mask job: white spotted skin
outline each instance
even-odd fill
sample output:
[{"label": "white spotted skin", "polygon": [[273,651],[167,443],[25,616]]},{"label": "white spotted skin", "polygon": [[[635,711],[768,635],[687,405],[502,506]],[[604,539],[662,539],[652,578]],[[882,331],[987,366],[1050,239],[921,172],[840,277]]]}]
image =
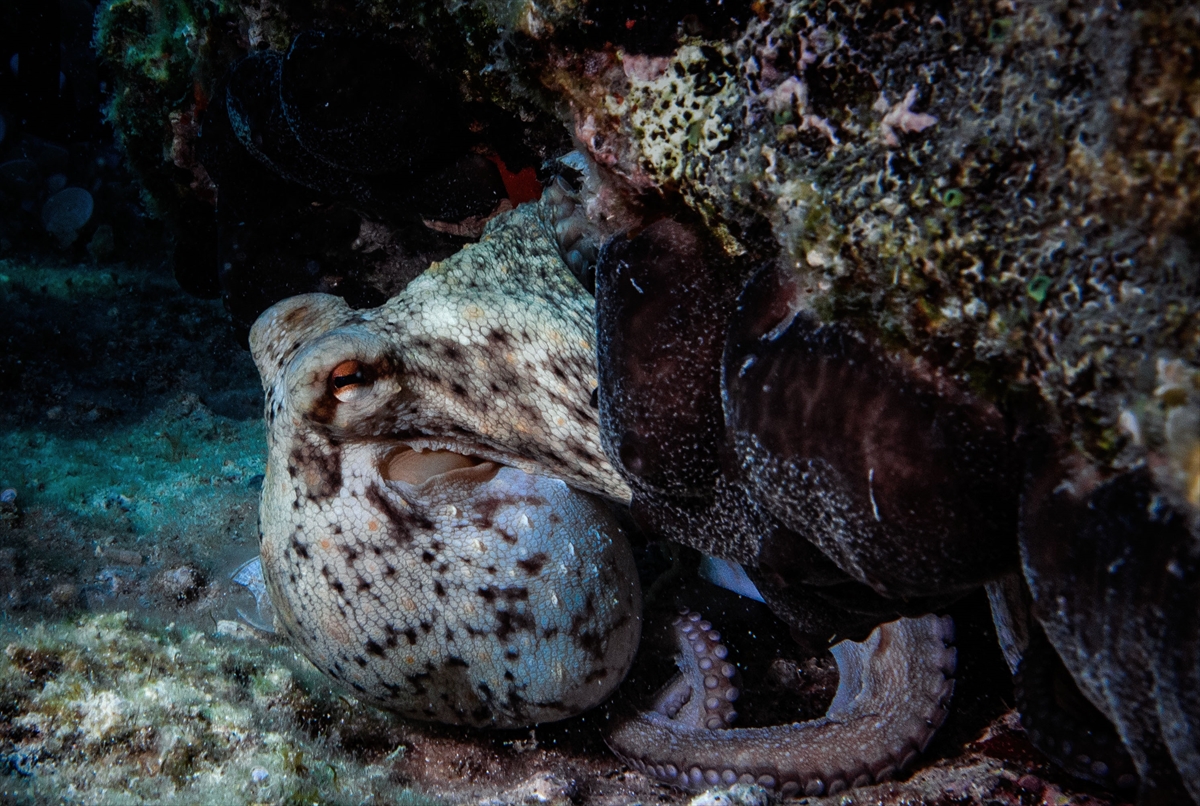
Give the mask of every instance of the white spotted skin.
[{"label": "white spotted skin", "polygon": [[[598,412],[590,403],[596,386],[594,301],[563,264],[543,206],[534,202],[491,220],[480,242],[431,267],[385,305],[371,310],[352,311],[340,297],[313,293],[284,300],[263,313],[250,331],[250,347],[267,393],[266,412],[269,430],[278,416],[316,418],[338,435],[361,438],[408,433],[456,443],[468,442],[479,456],[565,480],[574,487],[628,503],[631,491],[608,461],[600,444]],[[377,368],[381,377],[351,405],[336,405],[324,380],[337,364],[352,357]]]},{"label": "white spotted skin", "polygon": [[[429,270],[383,307],[353,312],[340,298],[315,294],[285,300],[265,312],[251,331],[251,348],[267,394],[268,458],[260,518],[262,568],[281,628],[304,655],[361,699],[414,718],[487,727],[516,727],[565,718],[596,705],[611,693],[630,667],[640,634],[641,593],[628,543],[606,507],[595,495],[628,501],[629,491],[603,456],[591,393],[595,387],[593,303],[560,259],[547,209],[533,203],[492,221],[482,240]],[[411,484],[387,468],[399,446],[453,452],[475,463]],[[333,382],[351,364],[360,381],[346,388]]]}]

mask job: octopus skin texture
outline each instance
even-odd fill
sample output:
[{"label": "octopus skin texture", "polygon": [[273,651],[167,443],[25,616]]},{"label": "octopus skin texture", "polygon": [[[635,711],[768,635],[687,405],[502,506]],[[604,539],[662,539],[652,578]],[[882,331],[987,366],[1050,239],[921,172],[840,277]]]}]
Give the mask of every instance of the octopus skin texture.
[{"label": "octopus skin texture", "polygon": [[[1139,794],[1145,803],[1200,802],[1200,602],[1200,547],[1187,514],[1157,487],[1150,468],[1142,467],[1105,477],[1071,462],[1071,454],[1054,445],[1031,462],[1030,481],[1022,509],[1020,540],[1023,569],[1032,597],[1032,611],[1048,642],[1090,706],[1113,726],[1128,755],[1094,754],[1108,768],[1089,777],[1108,783],[1125,775],[1130,759],[1140,781]],[[1075,746],[1065,754],[1061,736],[1049,750],[1073,757],[1089,751],[1079,736],[1067,736]]]},{"label": "octopus skin texture", "polygon": [[822,323],[802,309],[802,291],[790,276],[772,267],[759,272],[741,293],[726,343],[723,378],[726,419],[750,496],[791,529],[801,534],[846,573],[886,598],[897,599],[966,592],[1017,566],[1016,535],[1020,471],[1011,429],[997,407],[969,393],[934,366],[891,353],[847,327]]},{"label": "octopus skin texture", "polygon": [[997,574],[1016,567],[1016,541],[991,538],[1015,529],[1019,468],[1010,460],[1005,423],[995,410],[944,383],[895,366],[879,349],[833,329],[819,330],[798,311],[798,291],[775,269],[754,270],[728,258],[696,221],[661,220],[632,238],[607,245],[596,272],[601,429],[606,451],[632,490],[632,514],[646,531],[745,566],[767,603],[799,632],[811,635],[863,635],[881,621],[933,611]]},{"label": "octopus skin texture", "polygon": [[606,245],[596,271],[601,425],[608,456],[632,490],[632,514],[644,530],[743,565],[767,604],[800,635],[854,637],[882,621],[938,609],[973,589],[1010,580],[1029,602],[1028,641],[1010,642],[1005,652],[1017,677],[1023,719],[1035,744],[1071,773],[1121,791],[1137,789],[1144,803],[1199,799],[1200,755],[1196,750],[1198,658],[1196,528],[1167,495],[1158,495],[1149,469],[1105,480],[1071,471],[1071,451],[1020,400],[1003,408],[969,390],[935,362],[902,354],[844,322],[822,322],[806,305],[806,293],[788,270],[771,264],[751,272],[707,239],[702,226],[683,219],[652,224],[626,241]]},{"label": "octopus skin texture", "polygon": [[315,293],[285,300],[265,312],[251,330],[251,348],[265,387],[269,450],[261,511],[261,562],[280,628],[307,658],[362,699],[414,718],[487,727],[514,727],[565,718],[598,704],[622,680],[632,661],[640,636],[641,602],[636,570],[624,534],[598,496],[626,500],[629,492],[603,456],[591,396],[595,384],[592,299],[569,273],[555,240],[558,207],[550,199],[493,219],[480,242],[433,266],[383,307],[355,311],[339,298]]},{"label": "octopus skin texture", "polygon": [[926,746],[947,715],[956,666],[952,620],[933,616],[889,622],[876,628],[864,642],[843,641],[831,648],[839,670],[838,689],[824,717],[806,722],[759,728],[736,728],[737,672],[713,627],[697,613],[685,611],[674,620],[681,672],[660,692],[654,709],[619,724],[609,736],[610,747],[633,767],[664,782],[689,789],[754,782],[783,796],[835,794],[849,787],[885,781],[905,769]]},{"label": "octopus skin texture", "polygon": [[[631,239],[615,239],[604,246],[597,268],[597,328],[600,425],[604,448],[632,491],[631,514],[647,533],[744,565],[773,611],[803,632],[825,636],[833,632],[867,631],[877,623],[900,615],[894,605],[851,579],[808,542],[793,533],[745,494],[731,440],[725,427],[721,393],[721,370],[725,335],[741,289],[751,271],[729,260],[700,223],[686,218],[656,220]],[[788,545],[786,582],[764,578],[756,569],[766,535]]]}]

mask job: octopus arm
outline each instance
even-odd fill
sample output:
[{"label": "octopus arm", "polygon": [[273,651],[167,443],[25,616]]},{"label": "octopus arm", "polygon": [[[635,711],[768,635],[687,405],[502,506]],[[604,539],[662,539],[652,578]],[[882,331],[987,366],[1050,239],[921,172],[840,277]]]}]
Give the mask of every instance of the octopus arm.
[{"label": "octopus arm", "polygon": [[[952,646],[953,624],[949,618],[930,615],[917,619],[903,618],[877,627],[864,642],[843,641],[831,649],[839,670],[839,688],[825,716],[812,721],[770,727],[742,728],[720,727],[737,717],[729,705],[739,694],[717,633],[691,613],[682,615],[675,625],[682,656],[682,677],[670,683],[654,710],[620,724],[609,737],[610,746],[635,769],[674,785],[694,789],[716,784],[757,783],[784,796],[835,793],[847,788],[887,780],[908,765],[923,751],[945,718],[954,687],[956,652]],[[685,679],[691,696],[680,693]]]}]

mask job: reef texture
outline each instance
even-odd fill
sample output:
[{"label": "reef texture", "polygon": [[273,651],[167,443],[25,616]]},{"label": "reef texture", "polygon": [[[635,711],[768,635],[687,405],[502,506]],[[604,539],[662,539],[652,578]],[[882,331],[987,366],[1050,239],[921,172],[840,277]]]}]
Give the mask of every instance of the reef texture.
[{"label": "reef texture", "polygon": [[945,719],[954,684],[956,651],[947,645],[953,638],[953,621],[932,616],[895,621],[876,628],[864,643],[842,642],[831,648],[839,673],[837,692],[823,719],[774,727],[737,729],[729,727],[738,716],[730,704],[740,695],[733,681],[736,671],[716,630],[696,612],[685,612],[674,620],[682,673],[659,696],[655,710],[618,725],[608,739],[614,750],[637,769],[666,782],[693,789],[720,784],[757,784],[782,796],[836,794],[850,787],[886,781],[906,768],[924,748]]},{"label": "reef texture", "polygon": [[1197,98],[1193,50],[1200,23],[1190,4],[1158,4],[1142,9],[1046,2],[983,6],[769,3],[736,41],[688,41],[669,56],[649,57],[618,51],[566,57],[547,76],[572,102],[578,135],[596,159],[637,187],[675,189],[723,236],[729,251],[769,254],[796,276],[807,310],[878,336],[888,345],[931,360],[1000,404],[1031,383],[1073,444],[1097,463],[1123,465],[1143,460],[1146,447],[1177,458],[1173,497],[1197,503],[1185,470],[1187,449],[1166,436],[1164,421],[1195,392],[1182,378],[1174,401],[1164,401],[1154,374],[1157,359],[1184,361],[1186,378],[1196,366],[1196,253],[1190,235],[1196,220]]},{"label": "reef texture", "polygon": [[[289,214],[260,232],[282,244],[286,226],[328,214],[335,236],[286,256],[271,276],[234,273],[222,293],[241,318],[296,290],[336,289],[341,276],[383,299],[403,285],[404,269],[448,245],[429,242],[392,260],[409,230],[372,207],[374,196],[312,185],[327,163],[344,166],[333,142],[306,134],[338,90],[316,87],[304,114],[288,119],[287,58],[311,55],[312,29],[384,38],[422,71],[457,89],[453,115],[475,102],[492,104],[506,115],[462,115],[459,123],[490,132],[475,145],[499,151],[508,130],[553,172],[567,131],[577,139],[587,215],[603,234],[624,233],[597,276],[600,410],[608,492],[631,493],[633,516],[645,530],[746,564],[768,603],[803,633],[850,635],[897,615],[932,610],[972,588],[1018,571],[1029,593],[1026,605],[1072,680],[1125,747],[1145,802],[1199,799],[1195,742],[1197,527],[1200,493],[1200,342],[1197,329],[1200,10],[1188,2],[1082,5],[1062,0],[991,4],[834,2],[669,4],[651,14],[641,3],[532,2],[206,5],[119,0],[106,8],[97,42],[116,74],[115,117],[147,186],[167,214],[221,231],[221,205],[251,209],[237,166],[248,165],[288,184]],[[781,411],[803,402],[805,415],[846,400],[847,421],[833,424],[814,415],[801,436],[779,429]],[[1047,751],[1108,784],[1121,757],[1079,759],[1056,738]],[[348,92],[347,120],[397,113],[377,97]],[[272,147],[304,146],[299,171],[258,147],[255,134],[284,134]],[[639,299],[643,279],[687,293],[679,307]],[[359,90],[344,49],[323,48],[330,75]],[[323,368],[350,398],[368,378],[356,366]],[[342,272],[336,259],[358,250],[390,255],[370,268]],[[195,125],[212,99],[211,158]],[[252,235],[250,230],[217,249],[236,263]],[[364,174],[380,157],[370,140],[352,156]],[[688,271],[647,272],[652,257]]]},{"label": "reef texture", "polygon": [[481,241],[431,268],[383,308],[353,312],[341,298],[323,295],[298,296],[268,309],[251,331],[251,347],[266,389],[269,448],[261,518],[263,568],[273,603],[288,637],[319,667],[374,703],[420,719],[512,728],[567,717],[598,704],[625,677],[640,636],[641,600],[633,558],[622,530],[599,501],[566,485],[624,499],[625,488],[601,454],[595,411],[588,403],[594,387],[591,299],[566,268],[554,237],[553,204],[524,205],[491,221]]}]

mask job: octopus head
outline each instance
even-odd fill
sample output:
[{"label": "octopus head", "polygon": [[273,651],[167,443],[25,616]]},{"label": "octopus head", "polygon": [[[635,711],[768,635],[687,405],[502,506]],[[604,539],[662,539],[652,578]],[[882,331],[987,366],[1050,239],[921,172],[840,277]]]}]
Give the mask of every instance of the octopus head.
[{"label": "octopus head", "polygon": [[[565,718],[600,703],[624,677],[640,636],[640,592],[631,553],[621,529],[595,491],[619,498],[622,487],[610,467],[580,458],[598,448],[598,428],[587,402],[595,378],[565,350],[553,352],[520,336],[552,329],[561,343],[572,343],[570,301],[524,319],[476,288],[456,294],[435,263],[432,288],[420,279],[382,308],[355,312],[336,296],[308,295],[285,300],[265,312],[251,331],[251,347],[266,389],[269,451],[262,503],[261,552],[264,575],[283,631],[314,664],[365,700],[415,718],[481,726],[512,727]],[[547,361],[559,362],[547,371],[558,383],[535,384]]]}]

